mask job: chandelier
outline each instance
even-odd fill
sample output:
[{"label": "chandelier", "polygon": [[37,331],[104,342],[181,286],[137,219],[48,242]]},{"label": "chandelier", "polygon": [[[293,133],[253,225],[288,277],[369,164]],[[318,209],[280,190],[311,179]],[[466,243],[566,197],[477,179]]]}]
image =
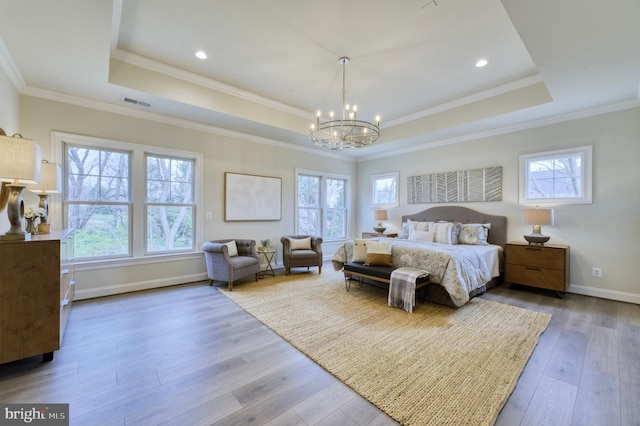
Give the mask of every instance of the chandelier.
[{"label": "chandelier", "polygon": [[379,124],[380,118],[376,115],[375,124],[357,119],[357,106],[350,107],[346,102],[345,73],[345,67],[349,62],[349,57],[340,57],[339,62],[342,66],[342,119],[334,118],[334,114],[331,110],[329,120],[321,122],[321,112],[317,111],[317,116],[316,123],[311,125],[309,133],[311,141],[318,146],[334,150],[341,150],[345,148],[359,148],[367,146],[373,143],[379,138],[380,134]]}]

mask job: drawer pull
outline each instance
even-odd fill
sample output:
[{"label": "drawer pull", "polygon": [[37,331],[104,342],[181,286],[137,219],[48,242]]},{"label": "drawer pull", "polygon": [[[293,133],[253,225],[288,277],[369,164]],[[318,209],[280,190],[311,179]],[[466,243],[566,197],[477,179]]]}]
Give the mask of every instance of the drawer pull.
[{"label": "drawer pull", "polygon": [[527,247],[524,249],[529,250],[539,251],[543,249],[539,247]]},{"label": "drawer pull", "polygon": [[526,268],[526,269],[531,270],[539,271],[543,270],[541,268],[527,267]]}]

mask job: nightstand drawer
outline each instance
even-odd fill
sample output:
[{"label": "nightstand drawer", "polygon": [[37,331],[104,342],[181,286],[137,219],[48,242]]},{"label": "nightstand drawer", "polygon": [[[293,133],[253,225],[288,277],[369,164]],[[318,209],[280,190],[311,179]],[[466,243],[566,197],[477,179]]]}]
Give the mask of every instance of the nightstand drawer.
[{"label": "nightstand drawer", "polygon": [[564,270],[565,266],[565,259],[566,251],[563,249],[556,249],[549,247],[540,247],[524,245],[507,245],[506,261],[510,264],[525,265],[532,267],[551,269]]},{"label": "nightstand drawer", "polygon": [[507,264],[505,281],[509,282],[521,284],[564,292],[566,292],[565,270],[541,268],[536,267],[511,264]]}]

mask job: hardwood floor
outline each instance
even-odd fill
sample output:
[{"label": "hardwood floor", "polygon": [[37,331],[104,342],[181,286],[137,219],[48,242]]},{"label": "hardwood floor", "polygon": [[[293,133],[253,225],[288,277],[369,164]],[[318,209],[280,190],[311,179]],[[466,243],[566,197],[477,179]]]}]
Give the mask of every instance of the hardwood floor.
[{"label": "hardwood floor", "polygon": [[[0,402],[69,403],[72,425],[369,425],[389,425],[395,422],[307,358],[205,282],[77,302],[73,306],[62,348],[56,352],[53,362],[43,364],[38,357],[0,365]],[[542,291],[522,288],[510,289],[504,285],[490,290],[483,298],[551,313],[552,319],[497,421],[497,425],[640,425],[640,306],[570,294],[563,299]],[[333,273],[331,265],[326,265],[323,273]],[[251,285],[251,280],[241,280],[238,285]]]}]

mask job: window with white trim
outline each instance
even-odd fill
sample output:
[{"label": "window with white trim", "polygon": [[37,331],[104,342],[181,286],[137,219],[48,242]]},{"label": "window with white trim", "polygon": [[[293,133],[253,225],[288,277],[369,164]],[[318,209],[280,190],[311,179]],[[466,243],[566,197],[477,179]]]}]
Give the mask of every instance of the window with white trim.
[{"label": "window with white trim", "polygon": [[383,208],[398,207],[398,172],[390,173],[371,175],[372,192],[371,193],[372,207],[377,208]]},{"label": "window with white trim", "polygon": [[63,203],[64,213],[64,226],[75,229],[74,248],[75,257],[81,261],[133,258],[195,252],[201,231],[196,225],[201,220],[196,209],[197,202],[201,195],[198,190],[201,180],[200,165],[202,161],[202,154],[72,135],[56,135],[53,142],[60,145],[64,167],[65,198]]},{"label": "window with white trim", "polygon": [[587,204],[592,202],[592,146],[587,146],[529,154],[520,156],[520,195],[520,204],[535,203]]},{"label": "window with white trim", "polygon": [[347,208],[348,202],[347,196],[348,176],[324,174],[320,172],[306,171],[296,171],[296,233],[303,235],[320,235],[325,240],[336,240],[346,238],[347,234],[348,212]]}]

